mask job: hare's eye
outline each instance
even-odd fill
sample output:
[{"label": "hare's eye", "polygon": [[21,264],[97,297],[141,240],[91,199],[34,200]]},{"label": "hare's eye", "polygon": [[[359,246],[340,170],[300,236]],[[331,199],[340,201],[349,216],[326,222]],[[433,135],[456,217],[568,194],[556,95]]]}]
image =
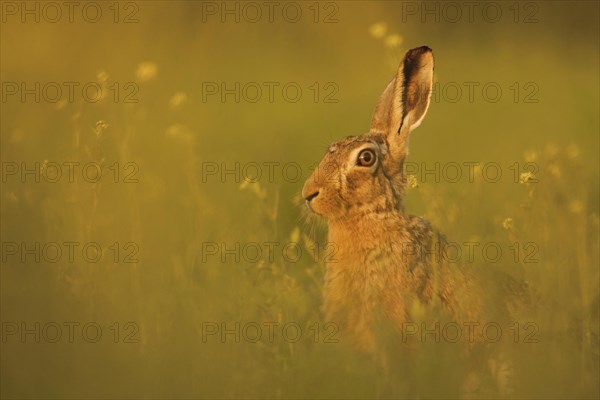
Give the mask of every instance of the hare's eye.
[{"label": "hare's eye", "polygon": [[375,163],[376,159],[376,155],[374,151],[370,149],[365,149],[360,152],[358,156],[357,163],[360,166],[369,167],[373,165]]}]

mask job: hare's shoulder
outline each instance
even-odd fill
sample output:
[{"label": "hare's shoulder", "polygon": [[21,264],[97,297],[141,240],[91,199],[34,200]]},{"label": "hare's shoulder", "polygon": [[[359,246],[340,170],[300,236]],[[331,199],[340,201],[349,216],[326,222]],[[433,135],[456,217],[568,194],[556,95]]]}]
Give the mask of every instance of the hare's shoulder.
[{"label": "hare's shoulder", "polygon": [[430,222],[423,217],[412,215],[408,215],[404,223],[406,234],[413,243],[425,247],[430,247],[436,243],[445,241],[444,235],[435,230]]},{"label": "hare's shoulder", "polygon": [[[386,258],[388,263],[405,273],[416,273],[421,270],[423,275],[428,275],[428,270],[432,267],[430,264],[439,259],[437,253],[445,239],[442,235],[435,230],[429,221],[422,217],[411,215],[404,215],[400,218],[392,219],[391,218],[387,221],[383,229],[383,236],[387,238],[379,247],[375,253]],[[387,248],[388,255],[379,254]]]}]

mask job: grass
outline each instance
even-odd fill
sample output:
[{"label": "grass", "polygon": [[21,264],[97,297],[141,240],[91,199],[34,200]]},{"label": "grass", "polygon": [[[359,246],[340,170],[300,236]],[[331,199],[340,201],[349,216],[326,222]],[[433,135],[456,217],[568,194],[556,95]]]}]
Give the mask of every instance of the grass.
[{"label": "grass", "polygon": [[[65,327],[58,343],[15,335],[3,338],[1,360],[1,393],[3,398],[313,398],[454,398],[474,365],[485,371],[487,362],[464,354],[457,345],[425,343],[416,352],[397,345],[391,379],[370,357],[355,353],[321,316],[321,290],[327,253],[324,223],[307,221],[298,191],[329,143],[346,135],[366,132],[373,105],[406,48],[428,43],[435,51],[438,82],[498,82],[507,93],[497,104],[484,101],[435,102],[411,142],[410,161],[416,165],[455,162],[499,163],[504,176],[497,184],[484,181],[476,167],[473,181],[450,182],[415,173],[405,204],[409,212],[424,216],[453,242],[497,243],[505,253],[500,262],[492,263],[479,252],[470,267],[480,271],[500,270],[527,281],[536,293],[536,305],[518,314],[519,344],[510,337],[486,350],[503,352],[514,366],[513,398],[597,398],[599,394],[599,335],[598,54],[598,10],[591,4],[552,3],[541,8],[539,24],[401,24],[393,21],[400,5],[389,1],[364,10],[359,3],[340,2],[340,24],[197,24],[187,18],[197,11],[191,3],[163,10],[142,1],[139,25],[3,24],[1,80],[6,81],[99,81],[105,89],[116,83],[120,89],[119,102],[108,96],[97,102],[3,102],[1,113],[2,162],[74,162],[104,165],[102,182],[88,183],[78,174],[74,183],[23,183],[13,177],[2,183],[2,242],[30,243],[98,242],[104,256],[97,262],[86,262],[78,251],[75,261],[20,261],[18,256],[3,260],[1,275],[3,333],[11,323],[79,323],[73,344]],[[298,102],[202,101],[201,84],[205,82],[298,82],[306,95]],[[509,86],[516,81],[537,83],[539,103],[513,103]],[[309,87],[317,82],[322,91],[328,81],[338,84],[337,103],[314,102]],[[91,321],[103,327],[99,342],[89,343],[78,329]],[[244,182],[243,168],[252,163],[261,164],[263,176],[255,183]],[[138,103],[124,103],[127,82],[136,83]],[[492,381],[483,381],[482,397],[500,397]],[[527,322],[535,323],[537,343],[524,343]],[[303,169],[298,180],[283,166],[292,161]],[[208,163],[219,165],[217,175],[206,175]],[[273,179],[268,179],[264,162],[273,163]],[[224,165],[240,172],[220,176]],[[526,162],[537,167],[530,182]],[[253,342],[256,325],[262,328],[262,337]],[[139,46],[129,47],[122,38],[131,37]],[[57,48],[54,43],[72,43],[70,48]],[[214,323],[220,333],[206,335]]]}]

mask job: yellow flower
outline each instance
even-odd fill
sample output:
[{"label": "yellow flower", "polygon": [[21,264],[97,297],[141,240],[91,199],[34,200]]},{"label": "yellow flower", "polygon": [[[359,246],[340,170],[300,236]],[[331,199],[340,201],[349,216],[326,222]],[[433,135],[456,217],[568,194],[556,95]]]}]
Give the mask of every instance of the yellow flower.
[{"label": "yellow flower", "polygon": [[393,35],[388,35],[385,39],[385,45],[388,47],[393,48],[397,47],[402,43],[403,39],[400,35],[396,34],[391,34]]},{"label": "yellow flower", "polygon": [[99,70],[96,76],[98,82],[102,84],[105,84],[108,80],[108,74],[103,70]]},{"label": "yellow flower", "polygon": [[136,73],[137,79],[142,82],[152,80],[156,77],[158,68],[156,64],[151,62],[144,62],[139,64]]},{"label": "yellow flower", "polygon": [[100,120],[96,122],[94,133],[95,132],[97,136],[100,136],[102,134],[103,130],[107,129],[109,126],[109,125],[106,121],[102,120]]},{"label": "yellow flower", "polygon": [[407,178],[407,183],[408,187],[412,188],[416,188],[419,187],[419,184],[417,179],[415,175],[408,175]]},{"label": "yellow flower", "polygon": [[525,151],[523,156],[525,161],[528,162],[535,162],[538,158],[538,153],[536,150],[530,149],[526,151]]},{"label": "yellow flower", "polygon": [[414,299],[412,303],[411,308],[411,312],[410,312],[413,319],[418,321],[423,319],[425,317],[426,311],[425,306],[418,299]]},{"label": "yellow flower", "polygon": [[524,184],[537,181],[535,175],[531,172],[527,171],[529,172],[524,172],[520,174],[519,179],[519,183]]},{"label": "yellow flower", "polygon": [[194,136],[192,132],[185,126],[180,124],[174,124],[167,128],[166,133],[167,136],[175,138],[185,142],[191,142],[194,140]]},{"label": "yellow flower", "polygon": [[187,100],[187,95],[182,92],[178,92],[173,95],[169,101],[169,104],[171,108],[177,108]]},{"label": "yellow flower", "polygon": [[502,222],[502,227],[506,230],[512,230],[514,227],[513,219],[509,217]]},{"label": "yellow flower", "polygon": [[66,99],[62,99],[58,101],[55,106],[55,110],[61,110],[65,108],[67,104],[68,103]]},{"label": "yellow flower", "polygon": [[570,202],[569,207],[569,211],[574,214],[580,214],[583,210],[584,208],[583,203],[577,200],[574,200]]},{"label": "yellow flower", "polygon": [[545,151],[547,153],[548,157],[553,157],[557,155],[559,151],[559,147],[554,143],[552,142],[550,142],[546,144]]},{"label": "yellow flower", "polygon": [[11,192],[6,193],[6,197],[10,202],[14,203],[18,203],[19,200],[15,192],[13,191],[9,191]]},{"label": "yellow flower", "polygon": [[385,23],[382,22],[371,25],[369,28],[369,31],[371,35],[375,38],[382,38],[385,34],[387,30],[387,27]]}]

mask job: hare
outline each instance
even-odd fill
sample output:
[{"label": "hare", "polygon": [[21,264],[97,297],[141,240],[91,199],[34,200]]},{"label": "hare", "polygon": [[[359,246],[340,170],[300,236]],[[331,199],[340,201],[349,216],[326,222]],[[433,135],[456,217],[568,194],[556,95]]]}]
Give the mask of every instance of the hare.
[{"label": "hare", "polygon": [[459,268],[444,266],[439,252],[444,242],[444,237],[435,231],[426,219],[406,214],[401,201],[407,178],[403,173],[403,163],[408,153],[408,145],[411,132],[420,125],[428,109],[432,89],[434,60],[431,48],[424,46],[409,50],[400,64],[395,77],[385,89],[375,109],[369,133],[359,136],[351,136],[329,146],[325,156],[303,187],[302,196],[311,211],[327,219],[328,229],[328,242],[335,244],[337,251],[334,258],[326,267],[324,290],[324,310],[327,320],[337,322],[342,333],[352,338],[359,347],[368,352],[375,351],[375,334],[372,328],[381,315],[399,329],[410,320],[410,311],[415,302],[441,304],[457,321],[477,321],[481,312],[480,291],[472,278]]}]

